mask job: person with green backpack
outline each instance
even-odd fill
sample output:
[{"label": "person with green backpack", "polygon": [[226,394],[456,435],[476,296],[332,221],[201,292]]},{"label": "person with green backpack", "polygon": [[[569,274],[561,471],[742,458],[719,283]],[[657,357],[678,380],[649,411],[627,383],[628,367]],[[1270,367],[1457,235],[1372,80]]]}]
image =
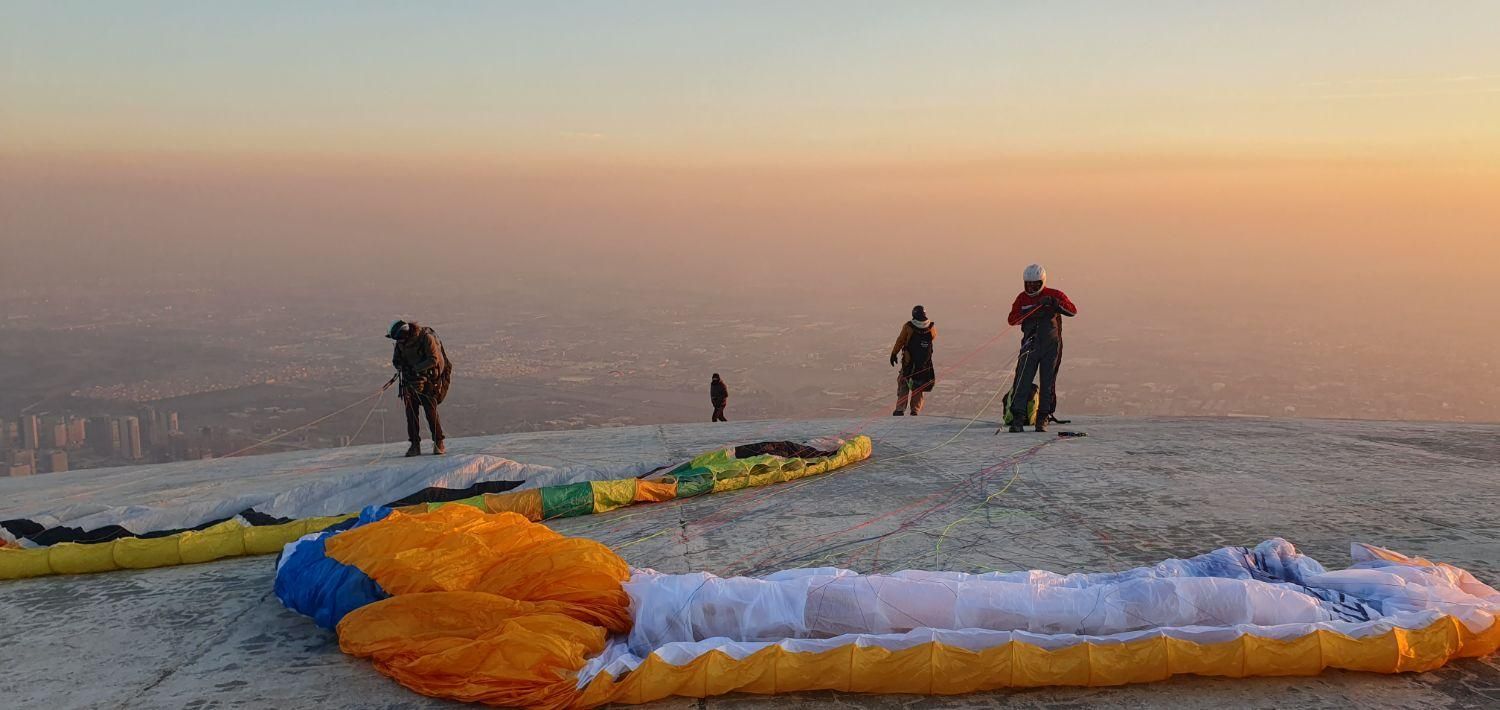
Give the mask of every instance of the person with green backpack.
[{"label": "person with green backpack", "polygon": [[405,408],[408,438],[411,444],[405,456],[413,457],[421,454],[421,436],[419,410],[425,414],[433,442],[433,455],[446,454],[445,439],[437,408],[445,398],[451,382],[452,364],[434,330],[416,323],[397,320],[391,324],[386,337],[395,341],[392,363],[401,378],[400,392]]},{"label": "person with green backpack", "polygon": [[[1062,358],[1062,318],[1077,316],[1077,308],[1062,291],[1045,287],[1046,271],[1040,264],[1030,264],[1023,273],[1023,290],[1014,301],[1008,319],[1009,325],[1022,327],[1022,343],[1012,388],[1004,400],[1005,420],[1011,433],[1022,432],[1026,424],[1034,424],[1036,431],[1043,432],[1056,409],[1056,381]],[[1039,376],[1039,389],[1034,381]]]}]

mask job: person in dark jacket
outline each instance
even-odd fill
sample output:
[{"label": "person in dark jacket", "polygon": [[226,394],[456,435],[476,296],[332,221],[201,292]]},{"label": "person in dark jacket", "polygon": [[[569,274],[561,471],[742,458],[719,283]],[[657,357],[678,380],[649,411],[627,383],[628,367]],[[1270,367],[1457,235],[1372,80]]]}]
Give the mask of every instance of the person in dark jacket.
[{"label": "person in dark jacket", "polygon": [[718,373],[714,373],[711,380],[710,389],[711,402],[713,406],[712,422],[728,422],[724,412],[729,394],[728,389]]},{"label": "person in dark jacket", "polygon": [[390,327],[387,337],[395,341],[392,362],[400,377],[400,392],[405,408],[408,438],[410,443],[406,456],[411,457],[421,455],[421,434],[419,410],[425,414],[433,443],[433,455],[446,454],[445,439],[437,408],[446,395],[447,383],[452,370],[442,345],[432,328],[420,326],[416,323],[397,320]]},{"label": "person in dark jacket", "polygon": [[898,397],[893,416],[903,416],[909,407],[911,416],[917,416],[922,408],[926,392],[930,391],[935,383],[935,372],[932,359],[934,342],[937,334],[935,324],[928,319],[923,306],[918,305],[913,308],[911,321],[905,322],[891,351],[890,360],[891,366],[897,366],[899,358],[900,370],[898,377]]},{"label": "person in dark jacket", "polygon": [[1077,308],[1062,291],[1045,287],[1046,271],[1040,264],[1031,264],[1025,270],[1023,276],[1023,290],[1014,301],[1008,319],[1009,325],[1021,325],[1022,341],[1011,397],[1012,422],[1009,432],[1021,432],[1035,388],[1034,379],[1040,374],[1040,393],[1035,422],[1035,430],[1042,433],[1057,407],[1056,382],[1062,358],[1062,318],[1077,316]]}]

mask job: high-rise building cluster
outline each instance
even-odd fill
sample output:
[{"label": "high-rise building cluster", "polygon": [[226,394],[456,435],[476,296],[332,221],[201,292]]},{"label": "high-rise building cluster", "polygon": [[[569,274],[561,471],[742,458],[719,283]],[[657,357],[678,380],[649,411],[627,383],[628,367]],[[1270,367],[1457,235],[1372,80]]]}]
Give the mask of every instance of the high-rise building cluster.
[{"label": "high-rise building cluster", "polygon": [[86,462],[92,466],[180,460],[203,457],[209,453],[209,446],[182,432],[178,413],[147,406],[130,415],[102,415],[83,417],[67,414],[59,415],[22,413],[14,417],[0,419],[0,478],[62,472]]}]

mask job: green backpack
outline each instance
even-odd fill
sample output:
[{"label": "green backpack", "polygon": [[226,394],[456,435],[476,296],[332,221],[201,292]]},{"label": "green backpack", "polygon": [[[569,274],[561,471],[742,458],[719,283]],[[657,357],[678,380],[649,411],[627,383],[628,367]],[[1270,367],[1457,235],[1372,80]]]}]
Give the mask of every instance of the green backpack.
[{"label": "green backpack", "polygon": [[[1034,389],[1026,410],[1025,421],[1021,424],[1029,426],[1035,424],[1039,403],[1039,391]],[[1005,394],[1002,401],[1003,411],[1003,423],[1008,426],[1014,424],[1015,417],[1011,404],[1013,400],[1014,390]]]},{"label": "green backpack", "polygon": [[436,390],[434,398],[437,404],[441,404],[445,400],[451,384],[453,367],[452,361],[449,358],[440,340],[437,345],[445,365],[439,375],[435,384]]}]

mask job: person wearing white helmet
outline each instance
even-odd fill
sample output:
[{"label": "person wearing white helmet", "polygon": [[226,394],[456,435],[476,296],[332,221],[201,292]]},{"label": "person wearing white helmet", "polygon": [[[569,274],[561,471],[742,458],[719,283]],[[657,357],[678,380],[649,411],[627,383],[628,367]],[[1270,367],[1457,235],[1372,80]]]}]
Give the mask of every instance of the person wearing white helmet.
[{"label": "person wearing white helmet", "polygon": [[1056,409],[1056,381],[1062,358],[1062,318],[1077,316],[1077,308],[1064,292],[1046,286],[1047,271],[1039,264],[1031,264],[1023,271],[1023,289],[1013,303],[1008,319],[1010,325],[1022,328],[1022,343],[1010,398],[1011,414],[1010,432],[1023,432],[1030,403],[1037,386],[1034,380],[1040,375],[1040,392],[1035,421],[1036,432],[1046,431],[1046,424]]}]

